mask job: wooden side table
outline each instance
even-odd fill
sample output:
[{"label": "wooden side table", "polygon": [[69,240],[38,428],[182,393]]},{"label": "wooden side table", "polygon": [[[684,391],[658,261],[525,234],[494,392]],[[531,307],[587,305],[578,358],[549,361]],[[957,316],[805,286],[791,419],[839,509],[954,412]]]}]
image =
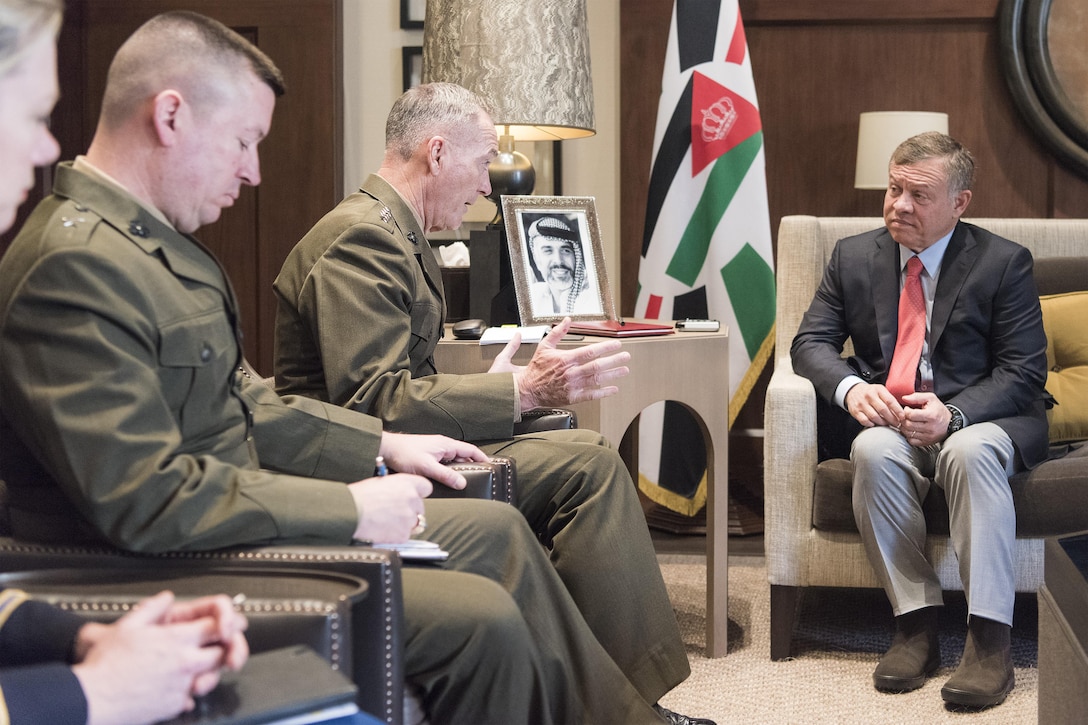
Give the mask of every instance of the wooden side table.
[{"label": "wooden side table", "polygon": [[1038,590],[1039,628],[1038,647],[1038,723],[1082,723],[1088,708],[1088,534],[1059,539],[1047,539],[1044,551],[1044,585]]},{"label": "wooden side table", "polygon": [[[577,412],[579,427],[598,431],[616,447],[642,410],[655,403],[670,400],[680,403],[692,413],[702,429],[706,447],[708,471],[707,525],[707,656],[722,657],[727,651],[728,472],[728,332],[723,330],[715,333],[683,332],[662,336],[623,339],[623,349],[630,353],[630,374],[619,382],[620,393],[604,399],[565,407]],[[446,373],[466,374],[486,371],[503,345],[480,346],[477,342],[454,340],[448,328],[444,340],[438,345],[435,355],[437,369]],[[535,349],[534,344],[523,344],[514,359],[515,364],[526,364]],[[587,336],[581,341],[562,342],[560,347],[575,347],[606,339]]]}]

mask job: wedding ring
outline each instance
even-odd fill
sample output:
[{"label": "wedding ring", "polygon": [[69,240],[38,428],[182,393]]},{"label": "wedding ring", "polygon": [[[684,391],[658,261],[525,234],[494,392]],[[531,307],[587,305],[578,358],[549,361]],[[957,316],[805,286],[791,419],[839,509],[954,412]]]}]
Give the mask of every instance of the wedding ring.
[{"label": "wedding ring", "polygon": [[417,514],[416,524],[411,531],[409,535],[416,536],[421,534],[427,529],[427,522],[424,514]]}]

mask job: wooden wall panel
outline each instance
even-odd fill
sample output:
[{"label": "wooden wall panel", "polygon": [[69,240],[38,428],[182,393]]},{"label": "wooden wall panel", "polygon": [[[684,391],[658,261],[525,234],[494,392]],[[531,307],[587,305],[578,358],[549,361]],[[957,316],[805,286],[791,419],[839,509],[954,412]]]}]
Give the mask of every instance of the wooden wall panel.
[{"label": "wooden wall panel", "polygon": [[[782,215],[801,213],[821,215],[879,215],[883,193],[853,189],[858,114],[866,110],[942,110],[950,115],[950,133],[971,148],[978,164],[978,177],[969,216],[1088,217],[1088,181],[1065,169],[1033,138],[1006,88],[1000,64],[997,21],[998,0],[919,0],[910,4],[847,0],[740,0],[765,133],[769,201],[773,234]],[[621,114],[623,118],[622,191],[621,309],[625,315],[633,311],[660,79],[673,0],[624,0],[621,18]]]},{"label": "wooden wall panel", "polygon": [[[62,95],[52,119],[54,132],[62,146],[61,159],[70,159],[87,149],[95,129],[108,67],[117,48],[141,23],[158,13],[182,8],[211,16],[239,32],[267,53],[283,71],[289,92],[277,101],[270,134],[260,145],[262,183],[258,188],[244,187],[235,206],[225,209],[219,221],[198,231],[196,236],[209,246],[226,268],[239,299],[247,356],[260,370],[271,372],[275,305],[271,284],[288,252],[310,227],[342,198],[343,172],[341,0],[69,0],[59,46],[59,77]],[[41,184],[27,208],[52,190],[48,171],[40,175]]]}]

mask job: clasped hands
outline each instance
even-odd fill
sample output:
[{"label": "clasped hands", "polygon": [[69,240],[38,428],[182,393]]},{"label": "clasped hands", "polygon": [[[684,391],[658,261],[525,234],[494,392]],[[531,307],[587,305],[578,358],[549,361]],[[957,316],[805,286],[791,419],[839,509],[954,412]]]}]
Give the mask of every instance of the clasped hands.
[{"label": "clasped hands", "polygon": [[884,426],[892,427],[901,433],[913,447],[925,447],[946,439],[951,413],[945,405],[935,394],[928,392],[916,392],[904,396],[901,404],[885,386],[879,384],[859,383],[849,390],[845,400],[848,410],[852,417],[865,427]]},{"label": "clasped hands", "polygon": [[88,722],[96,725],[118,723],[159,721],[193,709],[196,697],[209,692],[218,684],[222,668],[237,670],[247,661],[249,652],[244,632],[248,624],[245,616],[235,610],[230,599],[223,595],[205,597],[185,602],[176,602],[172,593],[165,591],[142,601],[130,612],[111,625],[89,622],[80,628],[73,646],[74,671],[88,702]]},{"label": "clasped hands", "polygon": [[616,394],[620,390],[614,383],[630,373],[625,364],[630,361],[630,354],[621,350],[621,343],[617,340],[604,341],[571,349],[559,349],[558,344],[571,327],[571,319],[567,317],[553,327],[539,344],[527,366],[514,365],[512,359],[521,344],[520,333],[515,333],[511,340],[496,357],[488,372],[511,372],[515,376],[520,399],[521,410],[526,411],[541,407],[566,405],[599,399]]}]

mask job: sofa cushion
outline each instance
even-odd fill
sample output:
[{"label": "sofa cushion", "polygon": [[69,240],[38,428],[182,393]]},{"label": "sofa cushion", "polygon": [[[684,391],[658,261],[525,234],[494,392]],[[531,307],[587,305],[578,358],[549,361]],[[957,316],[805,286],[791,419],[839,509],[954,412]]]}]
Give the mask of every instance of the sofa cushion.
[{"label": "sofa cushion", "polygon": [[1088,327],[1084,322],[1088,317],[1088,292],[1082,291],[1040,297],[1044,327],[1048,341],[1047,354],[1048,375],[1046,385],[1048,391],[1058,403],[1048,411],[1051,443],[1055,443],[1088,439]]},{"label": "sofa cushion", "polygon": [[1034,260],[1034,268],[1033,275],[1039,295],[1051,295],[1084,290],[1088,290],[1088,256],[1067,256],[1065,257],[1041,257]]},{"label": "sofa cushion", "polygon": [[[831,459],[818,464],[814,490],[813,513],[813,527],[822,531],[858,533],[852,510],[852,463],[847,459]],[[949,530],[947,505],[942,490],[932,485],[923,505],[928,531],[935,534],[948,534]]]},{"label": "sofa cushion", "polygon": [[[1047,537],[1088,530],[1088,442],[1080,442],[1072,444],[1052,446],[1049,459],[1032,470],[1016,474],[1010,480],[1017,515],[1016,528],[1018,537]],[[851,505],[852,465],[847,459],[832,459],[818,464],[814,491],[813,528],[825,531],[857,533]],[[948,535],[949,529],[947,505],[943,490],[932,485],[923,505],[928,533]]]}]

